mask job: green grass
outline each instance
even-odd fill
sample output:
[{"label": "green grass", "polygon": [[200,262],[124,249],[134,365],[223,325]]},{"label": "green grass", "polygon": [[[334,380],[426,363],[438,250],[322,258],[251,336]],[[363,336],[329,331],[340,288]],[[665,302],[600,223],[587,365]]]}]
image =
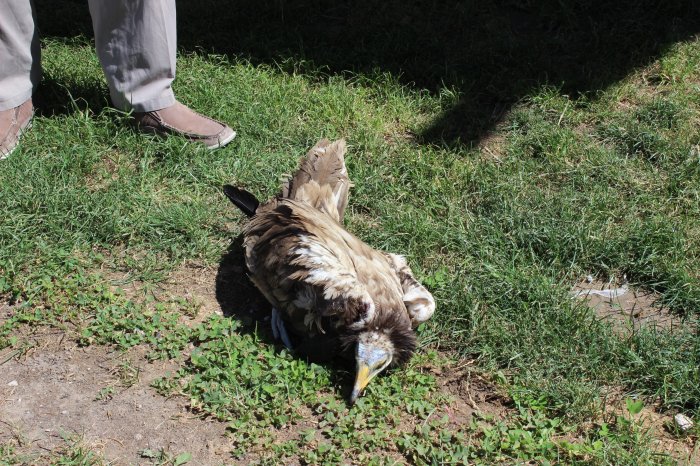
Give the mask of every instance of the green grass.
[{"label": "green grass", "polygon": [[[594,79],[573,84],[567,71],[548,79],[520,64],[527,85],[487,80],[485,71],[469,82],[469,65],[444,74],[437,60],[424,73],[409,59],[405,76],[390,61],[383,67],[359,56],[356,71],[348,71],[338,57],[311,46],[308,57],[274,53],[276,37],[256,48],[237,35],[248,56],[210,54],[188,43],[179,58],[176,91],[185,104],[233,124],[240,137],[224,150],[209,152],[178,139],[152,139],[130,130],[127,116],[108,107],[106,88],[89,39],[58,34],[43,41],[45,80],[37,100],[45,108],[15,154],[0,165],[0,295],[18,307],[0,327],[0,346],[27,351],[19,329],[49,323],[82,344],[148,345],[150,359],[176,357],[189,345],[196,346],[177,372],[157,382],[159,391],[187,395],[193,409],[230,424],[233,457],[275,464],[282,459],[313,464],[349,461],[386,463],[405,461],[419,464],[516,462],[608,464],[673,463],[672,459],[654,453],[652,436],[631,411],[602,422],[606,393],[612,390],[640,398],[663,413],[683,412],[697,420],[700,414],[700,174],[700,41],[685,34]],[[408,366],[379,379],[352,411],[343,402],[346,369],[308,364],[274,348],[235,320],[216,317],[190,329],[181,319],[194,305],[176,297],[167,302],[125,297],[102,271],[120,271],[152,288],[187,260],[215,266],[245,221],[220,194],[222,183],[241,184],[263,198],[275,193],[280,175],[294,170],[299,156],[321,137],[347,137],[349,170],[353,181],[347,227],[376,247],[406,254],[414,270],[437,297],[437,316],[420,330],[421,354]],[[684,327],[672,331],[648,328],[623,337],[567,293],[574,281],[589,274],[605,281],[626,276],[633,286],[654,291],[671,310],[684,318]],[[456,427],[441,417],[450,402],[427,368],[453,364],[462,357],[471,359],[514,400],[506,420],[480,419]],[[465,107],[473,98],[485,105],[479,88],[501,89],[510,105],[502,118],[492,121]],[[455,123],[481,128],[478,137],[449,138]],[[0,447],[0,464],[20,463],[10,444]],[[495,73],[501,70],[484,51],[476,61]],[[501,52],[509,37],[496,35],[491,53]],[[599,71],[604,58],[615,63],[617,51],[590,65]],[[159,451],[151,461],[177,462]],[[289,430],[295,434],[278,441],[274,433]],[[697,430],[679,436],[696,440]]]}]

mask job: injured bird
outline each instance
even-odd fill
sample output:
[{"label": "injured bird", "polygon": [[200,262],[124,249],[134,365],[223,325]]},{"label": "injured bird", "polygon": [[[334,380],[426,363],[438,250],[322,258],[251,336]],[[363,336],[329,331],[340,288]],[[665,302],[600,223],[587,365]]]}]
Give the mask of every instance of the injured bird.
[{"label": "injured bird", "polygon": [[325,139],[318,142],[301,161],[299,169],[283,186],[279,195],[262,204],[250,192],[228,185],[223,188],[226,196],[250,218],[243,232],[246,264],[252,281],[273,307],[271,322],[273,335],[289,348],[294,349],[290,334],[303,340],[331,333],[346,347],[353,350],[357,366],[355,384],[349,401],[353,404],[371,380],[390,365],[403,363],[411,357],[416,347],[415,327],[433,316],[436,304],[429,291],[418,282],[402,256],[375,250],[347,231],[342,224],[351,184],[344,161],[346,146],[344,139],[331,143]]}]

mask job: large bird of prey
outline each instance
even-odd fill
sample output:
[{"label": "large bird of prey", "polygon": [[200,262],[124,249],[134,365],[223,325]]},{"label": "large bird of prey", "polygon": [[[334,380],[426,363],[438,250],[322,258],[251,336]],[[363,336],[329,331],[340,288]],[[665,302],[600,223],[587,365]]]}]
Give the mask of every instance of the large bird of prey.
[{"label": "large bird of prey", "polygon": [[337,335],[348,348],[354,347],[357,371],[350,402],[354,403],[371,379],[391,364],[398,364],[409,360],[416,347],[414,328],[431,317],[435,309],[435,302],[431,294],[418,282],[402,256],[375,250],[346,230],[342,225],[350,184],[344,160],[346,148],[344,139],[331,143],[325,139],[318,142],[301,161],[299,170],[283,187],[278,196],[262,204],[249,192],[227,185],[223,190],[231,201],[251,218],[244,230],[245,257],[251,280],[273,306],[272,324],[273,334],[291,349],[292,343],[287,330],[303,339],[331,332]]}]

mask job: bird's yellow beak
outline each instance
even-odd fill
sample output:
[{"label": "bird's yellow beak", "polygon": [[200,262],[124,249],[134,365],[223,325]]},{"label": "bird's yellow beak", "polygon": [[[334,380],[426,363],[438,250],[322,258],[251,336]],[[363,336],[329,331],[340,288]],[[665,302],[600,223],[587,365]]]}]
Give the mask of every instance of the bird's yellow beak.
[{"label": "bird's yellow beak", "polygon": [[358,344],[356,358],[357,366],[355,383],[353,389],[350,399],[350,404],[354,404],[365,388],[373,378],[387,367],[391,361],[391,354],[385,349],[360,342]]},{"label": "bird's yellow beak", "polygon": [[369,366],[363,363],[358,363],[358,367],[354,387],[350,399],[350,404],[354,404],[357,399],[372,378],[374,374],[371,374]]}]

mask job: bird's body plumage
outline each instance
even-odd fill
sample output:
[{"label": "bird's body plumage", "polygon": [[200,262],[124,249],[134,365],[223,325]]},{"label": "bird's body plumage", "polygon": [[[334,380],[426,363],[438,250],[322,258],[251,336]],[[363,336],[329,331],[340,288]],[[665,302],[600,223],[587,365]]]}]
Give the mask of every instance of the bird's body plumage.
[{"label": "bird's body plumage", "polygon": [[[385,255],[371,248],[343,228],[329,215],[319,215],[318,210],[303,202],[290,199],[280,199],[264,206],[251,220],[244,230],[247,267],[251,273],[251,279],[273,305],[286,312],[295,330],[314,335],[325,330],[319,325],[322,317],[335,316],[335,328],[351,327],[361,321],[370,322],[375,315],[405,308],[400,280]],[[409,315],[405,312],[397,312],[396,321],[407,328],[411,327]]]},{"label": "bird's body plumage", "polygon": [[294,333],[306,339],[329,331],[335,333],[348,344],[368,345],[389,353],[388,362],[402,362],[409,358],[416,346],[413,328],[430,317],[436,307],[432,296],[413,276],[403,257],[375,250],[345,229],[342,223],[351,185],[344,162],[345,144],[342,140],[331,143],[323,139],[302,159],[299,170],[283,187],[280,195],[263,204],[256,204],[245,196],[226,191],[228,196],[245,211],[253,206],[255,211],[244,230],[244,247],[251,280],[273,306],[281,312],[283,319]]}]

